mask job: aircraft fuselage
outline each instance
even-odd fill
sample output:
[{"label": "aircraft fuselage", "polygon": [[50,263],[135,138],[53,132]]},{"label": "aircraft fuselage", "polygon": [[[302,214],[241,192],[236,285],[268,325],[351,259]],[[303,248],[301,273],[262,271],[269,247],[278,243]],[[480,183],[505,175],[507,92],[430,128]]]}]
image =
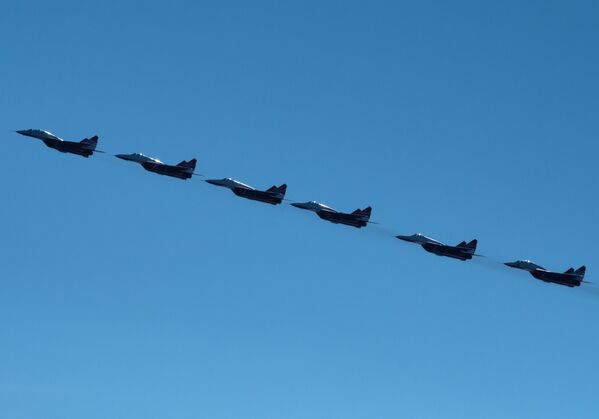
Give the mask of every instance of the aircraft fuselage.
[{"label": "aircraft fuselage", "polygon": [[63,153],[69,153],[78,155],[87,158],[93,154],[93,150],[91,150],[82,145],[80,142],[75,142],[63,140],[64,141],[49,139],[42,139],[43,143],[47,146],[56,150]]},{"label": "aircraft fuselage", "polygon": [[316,211],[316,213],[320,218],[336,224],[342,224],[358,228],[367,227],[367,222],[360,217],[352,214],[340,213],[341,212],[324,211],[320,211]]},{"label": "aircraft fuselage", "polygon": [[534,270],[529,273],[535,278],[548,283],[553,283],[562,285],[570,287],[576,287],[581,285],[581,280],[580,276],[555,272],[546,271],[540,270]]},{"label": "aircraft fuselage", "polygon": [[449,257],[457,259],[464,261],[472,259],[473,255],[464,249],[452,246],[442,245],[430,243],[426,243],[421,245],[425,250],[436,255]]},{"label": "aircraft fuselage", "polygon": [[160,164],[148,162],[141,163],[142,167],[148,171],[162,175],[173,177],[184,180],[190,179],[193,175],[188,168],[177,166],[173,166],[165,164]]},{"label": "aircraft fuselage", "polygon": [[231,191],[236,195],[244,198],[274,205],[281,204],[282,202],[282,198],[276,195],[265,191],[261,191],[253,189],[239,188],[231,188]]}]

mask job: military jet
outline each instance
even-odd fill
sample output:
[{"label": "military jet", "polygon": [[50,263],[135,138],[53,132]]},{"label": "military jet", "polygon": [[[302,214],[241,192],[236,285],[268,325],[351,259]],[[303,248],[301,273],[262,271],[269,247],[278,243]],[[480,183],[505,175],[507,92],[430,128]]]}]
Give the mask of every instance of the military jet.
[{"label": "military jet", "polygon": [[139,153],[135,153],[131,154],[118,154],[114,156],[123,160],[139,163],[146,170],[159,174],[173,177],[184,180],[191,178],[195,169],[197,160],[195,158],[188,161],[183,161],[175,166],[166,164],[155,158],[149,157]]},{"label": "military jet", "polygon": [[449,257],[461,260],[463,261],[472,259],[475,256],[481,256],[475,254],[477,244],[477,240],[475,239],[467,243],[463,241],[456,246],[447,245],[421,234],[415,234],[410,236],[398,235],[396,238],[406,241],[419,244],[427,251],[436,255]]},{"label": "military jet", "polygon": [[274,186],[264,191],[258,190],[246,184],[230,178],[225,178],[223,179],[209,179],[205,182],[218,186],[229,188],[235,195],[252,200],[258,201],[274,205],[281,204],[285,196],[287,185],[285,184],[278,187]]},{"label": "military jet", "polygon": [[291,205],[298,208],[312,211],[316,213],[320,218],[336,224],[342,224],[358,228],[365,227],[369,221],[372,209],[371,207],[368,207],[363,210],[358,209],[351,213],[343,213],[325,205],[314,201],[310,201],[303,203],[292,203]]},{"label": "military jet", "polygon": [[527,271],[535,278],[548,283],[553,283],[571,287],[576,287],[580,286],[582,282],[588,282],[583,280],[587,268],[583,265],[575,271],[574,268],[570,268],[563,273],[549,271],[546,269],[529,260],[517,260],[519,261],[505,263],[505,265],[513,268],[525,270]]},{"label": "military jet", "polygon": [[90,138],[86,138],[78,142],[64,140],[47,131],[38,129],[28,129],[26,130],[18,130],[16,133],[41,140],[45,145],[58,151],[64,153],[69,153],[78,155],[87,158],[92,155],[93,155],[94,151],[101,152],[96,150],[96,148],[98,141],[98,136],[94,136]]}]

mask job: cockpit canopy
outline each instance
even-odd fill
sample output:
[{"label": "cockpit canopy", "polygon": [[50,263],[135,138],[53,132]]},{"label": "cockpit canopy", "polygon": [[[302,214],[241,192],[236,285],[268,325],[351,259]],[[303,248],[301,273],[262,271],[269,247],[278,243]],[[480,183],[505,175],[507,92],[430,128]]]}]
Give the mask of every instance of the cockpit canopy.
[{"label": "cockpit canopy", "polygon": [[442,244],[442,243],[436,240],[424,235],[420,233],[416,233],[411,236],[414,240],[416,242],[423,244],[429,243],[432,244]]},{"label": "cockpit canopy", "polygon": [[314,201],[309,201],[308,204],[313,207],[319,209],[323,210],[327,210],[336,212],[337,211],[330,207],[321,203]]},{"label": "cockpit canopy", "polygon": [[253,190],[254,188],[249,185],[243,183],[232,178],[228,177],[229,178],[223,178],[221,181],[223,186],[238,188],[248,189],[249,190]]},{"label": "cockpit canopy", "polygon": [[63,141],[62,139],[50,132],[45,130],[37,129],[26,129],[28,130],[17,131],[18,133],[40,139],[50,139],[54,140]]},{"label": "cockpit canopy", "polygon": [[516,264],[529,269],[533,269],[546,270],[546,269],[530,260],[519,260],[514,263]]},{"label": "cockpit canopy", "polygon": [[162,163],[159,159],[147,156],[141,153],[134,153],[130,156],[135,160],[141,162],[150,162],[163,164]]}]

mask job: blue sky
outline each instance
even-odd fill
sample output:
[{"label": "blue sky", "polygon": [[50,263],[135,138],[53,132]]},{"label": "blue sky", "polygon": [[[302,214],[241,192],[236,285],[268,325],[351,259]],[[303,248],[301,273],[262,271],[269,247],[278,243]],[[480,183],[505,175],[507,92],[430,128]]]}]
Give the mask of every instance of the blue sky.
[{"label": "blue sky", "polygon": [[[570,289],[536,281],[526,273],[505,268],[501,261],[528,258],[557,271],[586,264],[588,280],[599,282],[596,238],[599,75],[597,2],[347,2],[20,2],[3,3],[0,14],[0,120],[4,126],[0,250],[0,419],[133,418],[417,418],[597,418],[599,285]],[[362,230],[331,224],[288,205],[276,207],[248,201],[196,179],[186,182],[159,176],[104,154],[87,159],[59,153],[9,130],[41,127],[73,141],[98,133],[101,149],[114,153],[142,152],[172,163],[197,157],[197,171],[213,177],[233,177],[261,188],[287,182],[289,199],[318,200],[346,212],[372,204],[374,225]],[[392,237],[419,232],[450,243],[477,238],[484,258],[465,263],[435,256]]]}]

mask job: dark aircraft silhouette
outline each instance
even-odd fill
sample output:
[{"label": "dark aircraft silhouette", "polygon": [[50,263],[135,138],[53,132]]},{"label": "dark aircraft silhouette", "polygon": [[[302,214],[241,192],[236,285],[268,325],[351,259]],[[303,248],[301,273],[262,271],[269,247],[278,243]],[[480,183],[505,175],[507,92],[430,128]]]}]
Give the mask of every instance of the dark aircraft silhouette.
[{"label": "dark aircraft silhouette", "polygon": [[436,255],[449,257],[461,260],[463,261],[472,259],[475,256],[480,256],[475,254],[477,244],[477,240],[475,239],[467,243],[463,241],[456,246],[446,245],[438,241],[420,234],[415,234],[410,236],[398,235],[397,238],[406,241],[419,244],[427,251]]},{"label": "dark aircraft silhouette", "polygon": [[145,169],[151,172],[184,180],[191,178],[195,169],[196,163],[197,162],[195,158],[189,161],[183,161],[175,166],[166,164],[155,158],[146,156],[140,153],[135,153],[131,154],[118,154],[114,156],[117,158],[138,163]]},{"label": "dark aircraft silhouette", "polygon": [[44,130],[35,129],[17,130],[16,132],[22,135],[38,139],[44,142],[45,145],[58,151],[64,153],[69,153],[78,155],[87,158],[93,154],[96,149],[98,140],[98,136],[94,136],[90,138],[86,138],[78,142],[64,140],[49,132]]},{"label": "dark aircraft silhouette", "polygon": [[570,287],[576,287],[580,286],[582,282],[588,282],[583,280],[587,268],[583,265],[575,271],[574,268],[570,268],[563,273],[549,271],[546,269],[529,260],[517,260],[519,261],[505,263],[505,265],[514,268],[528,271],[534,278],[549,283],[553,283]]},{"label": "dark aircraft silhouette", "polygon": [[285,184],[278,187],[273,186],[265,191],[256,190],[255,188],[230,178],[226,178],[222,179],[209,179],[205,182],[218,186],[229,188],[232,192],[238,196],[252,200],[258,201],[274,205],[281,204],[285,196],[287,185]]},{"label": "dark aircraft silhouette", "polygon": [[358,209],[351,213],[344,213],[317,202],[313,201],[310,201],[305,203],[292,203],[291,205],[298,208],[312,211],[316,213],[320,218],[336,224],[342,224],[358,228],[365,227],[369,221],[372,209],[371,207],[368,207],[363,210]]}]

